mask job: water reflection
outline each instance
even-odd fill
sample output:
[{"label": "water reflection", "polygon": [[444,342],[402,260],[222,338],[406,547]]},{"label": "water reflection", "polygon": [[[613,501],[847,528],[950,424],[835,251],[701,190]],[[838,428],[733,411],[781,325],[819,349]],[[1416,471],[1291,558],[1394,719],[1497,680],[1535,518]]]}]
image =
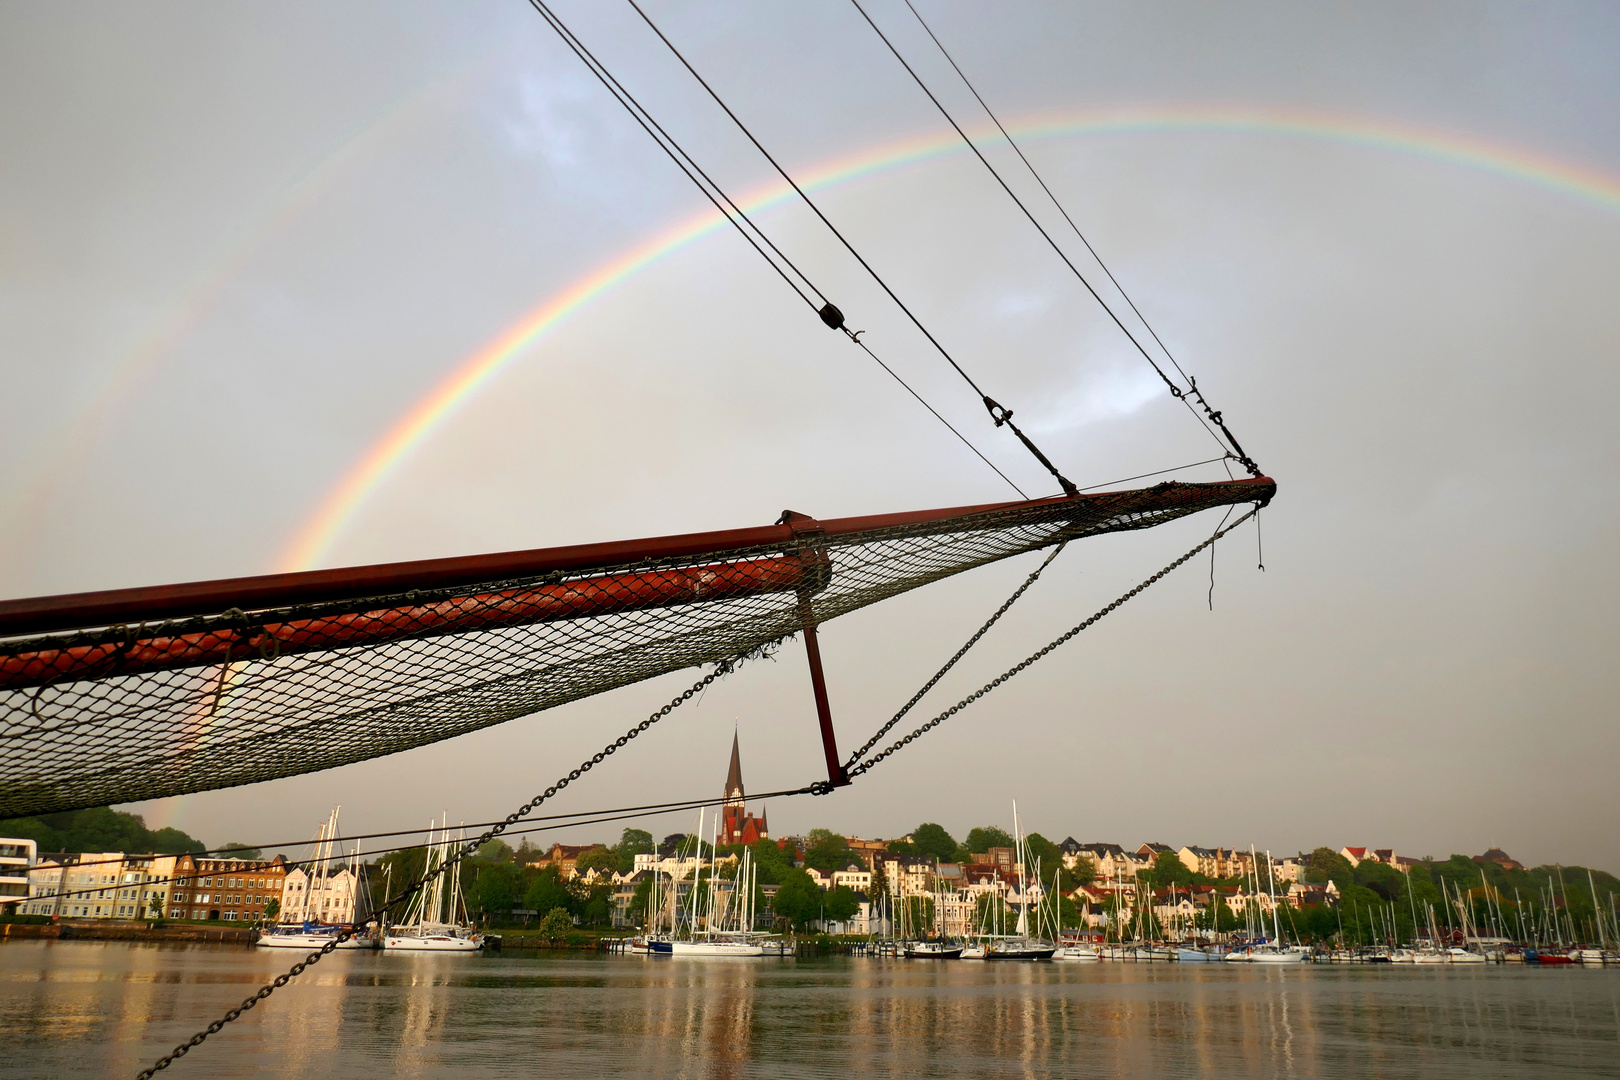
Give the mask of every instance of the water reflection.
[{"label": "water reflection", "polygon": [[[497,957],[342,953],[332,955],[225,1031],[182,1067],[206,1075],[474,1077],[536,1073],[684,1078],[916,1076],[1028,1077],[1163,1076],[1403,1076],[1469,1079],[1511,1075],[1620,1076],[1620,970],[1251,968],[1234,965],[1084,965],[856,960],[805,962],[600,957],[584,954]],[[11,942],[0,947],[0,1026],[9,1047],[3,1071],[61,1077],[131,1073],[241,1000],[295,958],[282,952],[222,946],[165,947],[83,942]]]}]

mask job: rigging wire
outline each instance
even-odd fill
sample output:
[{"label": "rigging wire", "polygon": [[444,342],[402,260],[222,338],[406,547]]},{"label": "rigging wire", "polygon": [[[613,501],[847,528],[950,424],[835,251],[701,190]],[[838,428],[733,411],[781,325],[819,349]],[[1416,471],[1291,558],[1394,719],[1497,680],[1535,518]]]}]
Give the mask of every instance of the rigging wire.
[{"label": "rigging wire", "polygon": [[[1048,244],[1159,376],[1174,397],[1185,404],[1208,430],[1210,422],[1220,429],[1235,457],[1255,476],[1260,476],[1259,467],[1248,457],[1225,423],[1222,414],[1207,403],[1193,378],[1185,372],[1049,188],[961,69],[909,0],[904,0],[910,10],[1054,204],[1098,264],[1190,388],[1185,391],[1173,381],[1158,362],[1107,303],[1010,186],[867,12],[858,0],[850,0],[859,13],[927,97]],[[1189,391],[1205,412],[1202,418],[1186,399]],[[1209,432],[1219,442],[1221,437]]]},{"label": "rigging wire", "polygon": [[[841,331],[874,360],[1022,498],[1028,495],[883,361],[860,339],[862,331],[852,331],[845,323],[844,315],[825,295],[699,165],[542,0],[529,0],[531,5],[602,84],[727,220],[829,328]],[[781,265],[765,250],[766,246],[781,260]],[[822,303],[818,304],[804,291],[808,289]]]},{"label": "rigging wire", "polygon": [[851,780],[861,775],[1025,670],[1151,586],[1258,513],[1261,506],[1257,506],[1228,526],[1217,531],[1192,549],[1147,579],[996,678],[876,755],[862,762],[848,772]]},{"label": "rigging wire", "polygon": [[[1013,413],[988,396],[949,352],[800,186],[645,12],[635,0],[626,0],[641,18],[782,178],[922,334],[980,398],[997,427],[1007,426],[1039,462],[1052,474],[1066,493],[1073,495],[1078,491],[1026,434],[1010,421]],[[822,312],[823,320],[835,328],[842,328],[842,314],[833,308],[838,323],[831,321],[826,310]],[[542,0],[530,0],[539,7]]]},{"label": "rigging wire", "polygon": [[1021,597],[1039,578],[1044,571],[1066,547],[1068,540],[1063,540],[1015,591],[945,664],[914,694],[912,698],[859,749],[853,753],[845,764],[846,772],[860,761],[962,658]]}]

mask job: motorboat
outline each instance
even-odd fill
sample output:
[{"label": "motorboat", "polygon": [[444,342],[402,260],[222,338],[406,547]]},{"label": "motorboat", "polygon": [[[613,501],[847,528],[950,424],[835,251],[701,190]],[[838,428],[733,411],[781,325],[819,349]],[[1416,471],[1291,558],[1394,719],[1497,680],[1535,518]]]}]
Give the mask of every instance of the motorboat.
[{"label": "motorboat", "polygon": [[1059,946],[1051,959],[1056,961],[1075,962],[1097,962],[1101,960],[1101,955],[1094,945],[1082,943],[1078,943]]},{"label": "motorboat", "polygon": [[906,943],[902,948],[902,955],[909,959],[956,959],[962,957],[964,946],[944,941],[918,941]]},{"label": "motorboat", "polygon": [[1214,959],[1206,949],[1183,946],[1174,947],[1175,958],[1180,962],[1209,962]]}]

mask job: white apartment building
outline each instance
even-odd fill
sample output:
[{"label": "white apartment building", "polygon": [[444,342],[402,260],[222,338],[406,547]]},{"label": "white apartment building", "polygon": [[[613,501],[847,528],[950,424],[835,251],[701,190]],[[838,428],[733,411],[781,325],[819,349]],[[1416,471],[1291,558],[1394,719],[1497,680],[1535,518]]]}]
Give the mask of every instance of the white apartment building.
[{"label": "white apartment building", "polygon": [[30,839],[0,837],[0,913],[17,913],[18,909],[25,907],[30,893],[30,872],[37,861],[37,843]]},{"label": "white apartment building", "polygon": [[29,897],[25,913],[70,918],[147,919],[162,917],[176,856],[105,852],[69,855],[59,861],[48,859],[37,864],[29,876]]},{"label": "white apartment building", "polygon": [[299,924],[306,922],[346,924],[354,921],[359,888],[358,877],[348,868],[327,875],[324,880],[311,874],[302,866],[287,872],[282,890],[279,921],[285,924]]}]

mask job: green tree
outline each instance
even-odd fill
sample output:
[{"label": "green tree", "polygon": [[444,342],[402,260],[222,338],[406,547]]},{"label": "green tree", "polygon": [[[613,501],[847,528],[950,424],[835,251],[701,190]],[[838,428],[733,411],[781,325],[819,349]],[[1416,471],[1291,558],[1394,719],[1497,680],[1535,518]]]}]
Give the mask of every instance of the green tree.
[{"label": "green tree", "polygon": [[220,857],[256,861],[262,858],[261,849],[239,842],[229,842],[219,849]]},{"label": "green tree", "polygon": [[634,869],[634,860],[636,855],[653,853],[656,849],[652,835],[648,831],[626,827],[622,832],[620,840],[613,850],[618,859],[618,868],[621,873],[628,873]]},{"label": "green tree", "polygon": [[576,898],[564,886],[554,868],[546,867],[537,872],[529,882],[524,894],[524,907],[539,912],[548,912],[560,908],[570,912],[576,902]]},{"label": "green tree", "polygon": [[825,891],[822,900],[822,912],[826,921],[845,922],[854,916],[860,909],[860,902],[854,891],[844,884]]},{"label": "green tree", "polygon": [[1353,868],[1347,858],[1330,848],[1318,847],[1309,856],[1306,863],[1305,876],[1307,881],[1321,883],[1331,881],[1341,890],[1354,883]]},{"label": "green tree", "polygon": [[161,854],[199,853],[205,850],[205,845],[177,829],[165,828],[152,832],[147,829],[141,816],[105,807],[96,807],[73,811],[0,821],[0,835],[36,840],[40,850],[76,853],[105,851],[150,852]]},{"label": "green tree", "polygon": [[821,890],[803,869],[795,869],[787,872],[772,901],[772,911],[797,929],[820,916],[822,898]]},{"label": "green tree", "polygon": [[571,916],[566,908],[560,906],[552,909],[546,914],[537,926],[537,933],[540,938],[554,945],[564,942],[574,931],[574,924]]},{"label": "green tree", "polygon": [[1068,881],[1072,881],[1073,885],[1065,885],[1071,892],[1073,887],[1091,885],[1096,881],[1097,871],[1095,865],[1091,859],[1081,856],[1076,859],[1074,866],[1068,870]]},{"label": "green tree", "polygon": [[618,872],[620,867],[619,857],[614,851],[603,845],[596,845],[579,855],[575,863],[575,871],[582,875],[593,869],[608,873]]},{"label": "green tree", "polygon": [[982,826],[970,830],[963,844],[972,853],[984,853],[995,847],[1014,847],[1014,838],[999,827],[991,826]]},{"label": "green tree", "polygon": [[941,826],[935,823],[923,823],[913,830],[911,843],[917,854],[932,857],[940,861],[951,861],[955,856],[958,845],[954,838]]},{"label": "green tree", "polygon": [[767,839],[757,841],[749,848],[754,864],[757,868],[757,879],[760,884],[780,884],[788,873],[795,869],[793,851],[782,848],[774,841]]},{"label": "green tree", "polygon": [[521,870],[511,863],[499,862],[478,867],[476,877],[467,892],[466,900],[470,911],[488,918],[508,919],[525,886]]},{"label": "green tree", "polygon": [[490,862],[503,863],[513,862],[514,852],[509,845],[499,838],[493,838],[481,846],[475,855],[478,859]]},{"label": "green tree", "polygon": [[1209,884],[1212,880],[1194,872],[1173,852],[1161,852],[1157,856],[1151,869],[1141,876],[1154,887],[1184,886],[1194,884]]},{"label": "green tree", "polygon": [[1048,877],[1055,870],[1062,866],[1062,851],[1059,845],[1047,839],[1039,832],[1028,834],[1025,839],[1025,848],[1029,856],[1030,863],[1029,872],[1032,873],[1037,859],[1043,874]]},{"label": "green tree", "polygon": [[1389,865],[1371,860],[1365,860],[1353,870],[1353,880],[1355,884],[1366,887],[1379,895],[1384,901],[1393,902],[1400,900],[1404,897],[1408,879],[1402,872]]},{"label": "green tree", "polygon": [[279,915],[281,906],[278,898],[273,898],[264,905],[264,916],[267,921],[274,922]]},{"label": "green tree", "polygon": [[892,840],[885,845],[885,851],[890,854],[904,856],[917,856],[922,854],[914,843],[904,840]]},{"label": "green tree", "polygon": [[814,829],[810,832],[804,859],[805,865],[826,872],[843,869],[854,859],[843,836],[824,829]]}]

